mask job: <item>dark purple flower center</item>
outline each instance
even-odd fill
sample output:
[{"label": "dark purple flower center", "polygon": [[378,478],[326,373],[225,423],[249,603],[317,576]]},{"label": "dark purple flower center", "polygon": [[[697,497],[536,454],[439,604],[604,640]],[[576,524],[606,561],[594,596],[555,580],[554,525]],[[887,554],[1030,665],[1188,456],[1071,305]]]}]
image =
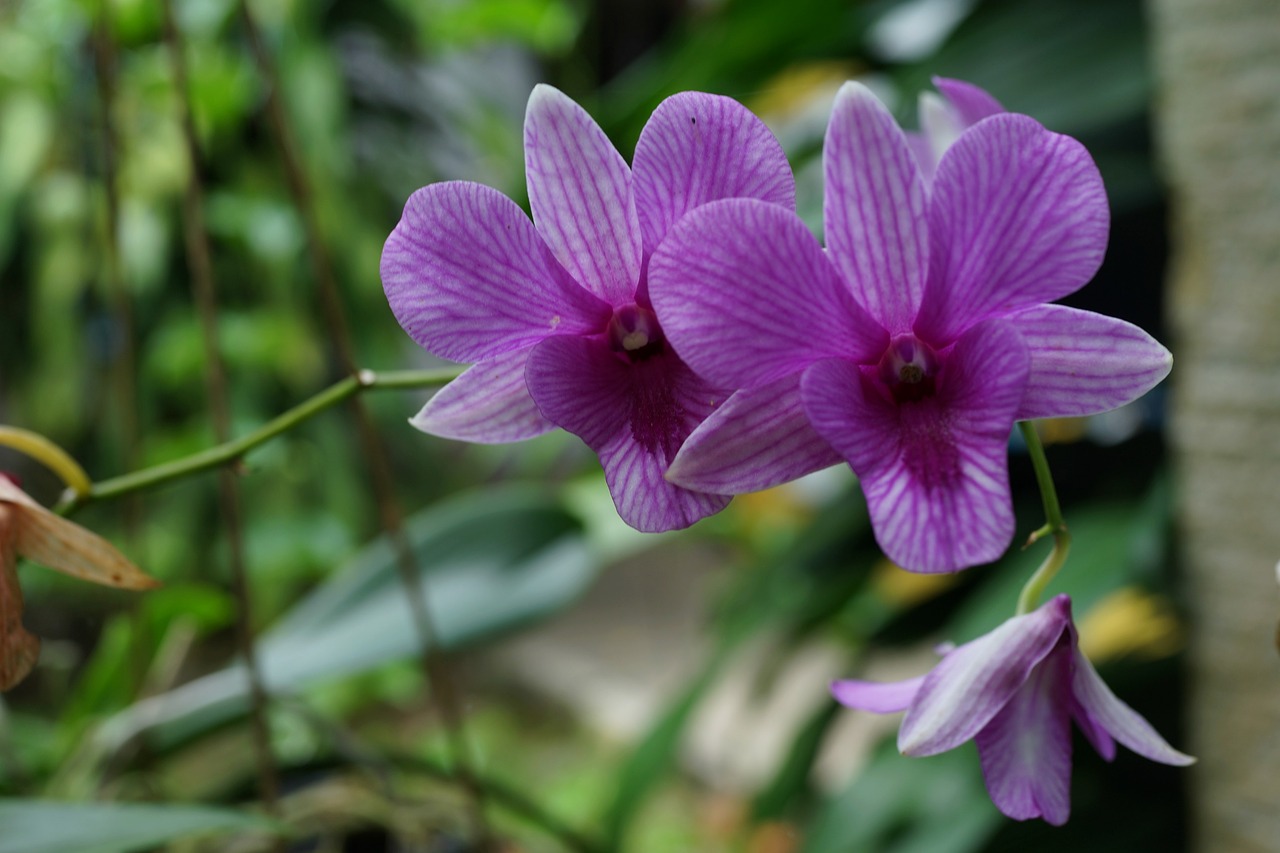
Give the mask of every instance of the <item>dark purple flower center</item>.
[{"label": "dark purple flower center", "polygon": [[915,402],[933,396],[936,390],[935,381],[939,363],[937,356],[931,348],[912,334],[908,333],[894,337],[881,359],[878,369],[881,380],[897,403]]},{"label": "dark purple flower center", "polygon": [[662,353],[665,348],[661,328],[653,311],[637,304],[633,304],[615,310],[608,327],[608,335],[611,348],[632,362],[642,361]]}]

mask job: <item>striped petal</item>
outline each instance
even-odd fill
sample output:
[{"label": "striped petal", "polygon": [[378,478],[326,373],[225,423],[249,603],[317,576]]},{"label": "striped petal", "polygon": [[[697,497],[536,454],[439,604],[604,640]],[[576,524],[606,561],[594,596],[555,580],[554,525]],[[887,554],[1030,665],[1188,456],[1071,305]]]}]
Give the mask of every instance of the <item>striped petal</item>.
[{"label": "striped petal", "polygon": [[434,395],[420,412],[409,422],[421,431],[445,438],[487,444],[512,442],[534,437],[553,429],[554,425],[542,416],[526,387],[524,375],[529,349],[502,355],[472,366]]},{"label": "striped petal", "polygon": [[861,479],[877,540],[888,557],[911,572],[949,572],[992,561],[1003,553],[1013,535],[1014,523],[1007,473],[1007,441],[1026,382],[1029,357],[1019,335],[1005,322],[995,319],[971,328],[945,357],[935,397],[898,405],[856,365],[840,360],[821,361],[806,370],[801,383],[803,404],[816,431],[844,457]]},{"label": "striped petal", "polygon": [[994,630],[953,650],[926,676],[900,728],[898,740],[899,751],[912,756],[933,755],[950,750],[973,738],[993,720],[1023,686],[1036,668],[1060,642],[1070,622],[1070,604],[1066,596],[1059,596],[1031,613],[1010,619]]},{"label": "striped petal", "polygon": [[908,141],[890,113],[866,87],[854,82],[845,83],[837,94],[823,149],[825,182],[824,211],[826,245],[835,264],[863,306],[891,335],[909,331],[920,305],[927,271],[929,246],[926,219],[925,186]]},{"label": "striped petal", "polygon": [[418,344],[439,357],[460,362],[482,361],[513,350],[527,348],[552,333],[589,333],[603,327],[609,316],[608,307],[572,281],[558,263],[523,211],[511,200],[492,188],[466,181],[432,184],[414,193],[407,202],[402,217],[385,244],[381,260],[381,276],[388,301],[399,323]]},{"label": "striped petal", "polygon": [[1005,112],[1003,105],[989,93],[976,85],[956,79],[935,77],[931,81],[946,100],[956,121],[963,130],[990,116]]},{"label": "striped petal", "polygon": [[527,183],[534,223],[558,260],[583,287],[615,307],[633,302],[640,276],[642,245],[629,168],[596,122],[572,99],[552,87],[542,84],[535,87],[528,102],[524,132]]},{"label": "striped petal", "polygon": [[643,532],[657,532],[685,527],[725,507],[731,497],[692,491],[669,482],[664,476],[680,445],[725,394],[709,386],[669,352],[633,364],[622,360],[603,340],[577,337],[550,337],[531,352],[525,375],[529,390],[545,418],[581,438],[599,457],[618,513],[625,522]]},{"label": "striped petal", "polygon": [[719,494],[737,494],[770,488],[841,462],[842,458],[811,427],[800,399],[800,375],[793,374],[759,388],[735,392],[690,435],[671,464],[666,478],[684,487]]},{"label": "striped petal", "polygon": [[930,264],[928,285],[915,331],[939,347],[957,338],[967,327],[989,316],[1052,301],[1080,289],[1094,274],[1102,261],[1108,237],[1109,211],[1100,175],[1086,149],[1072,138],[1049,132],[1027,116],[1004,114],[990,117],[965,132],[943,155],[933,182],[929,208]]},{"label": "striped petal", "polygon": [[684,92],[665,99],[652,114],[638,140],[633,162],[636,203],[646,255],[652,253],[676,221],[689,211],[707,202],[734,197],[753,198],[795,209],[795,182],[787,159],[777,139],[764,123],[739,102],[727,97],[696,92]]},{"label": "striped petal", "polygon": [[1127,322],[1091,312],[1059,305],[1042,305],[1012,313],[1007,318],[1021,334],[1031,353],[1031,370],[1026,393],[1017,416],[1019,420],[1089,415],[1113,409],[1137,399],[1165,378],[1171,370],[1172,354],[1143,330]]},{"label": "striped petal", "polygon": [[814,360],[833,357],[876,359],[887,342],[886,334],[857,304],[811,233],[793,211],[750,198],[712,202],[691,212],[676,225],[650,260],[649,292],[665,333],[681,357],[696,371],[714,383],[733,388],[751,388],[800,371]]}]

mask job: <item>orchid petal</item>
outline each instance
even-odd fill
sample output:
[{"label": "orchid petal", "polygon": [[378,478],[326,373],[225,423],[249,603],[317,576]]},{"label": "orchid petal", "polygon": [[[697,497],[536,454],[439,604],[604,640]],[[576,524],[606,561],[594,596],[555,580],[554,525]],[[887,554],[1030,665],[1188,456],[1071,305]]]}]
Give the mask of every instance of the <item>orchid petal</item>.
[{"label": "orchid petal", "polygon": [[689,211],[707,202],[733,197],[754,198],[795,210],[795,182],[787,159],[777,139],[765,124],[745,107],[731,98],[696,92],[684,92],[665,99],[652,114],[637,142],[633,163],[636,205],[646,253],[652,253],[677,220]]},{"label": "orchid petal", "polygon": [[1027,116],[1004,114],[990,117],[965,132],[943,155],[933,182],[929,214],[931,244],[929,281],[915,331],[938,345],[956,339],[964,329],[986,317],[1053,300],[1076,291],[1094,275],[1102,260],[1108,238],[1109,212],[1100,174],[1085,148],[1072,138],[1049,132]]},{"label": "orchid petal", "polygon": [[865,86],[849,81],[838,91],[824,144],[823,157],[826,186],[824,204],[826,243],[833,261],[867,312],[893,335],[909,330],[920,306],[928,265],[929,244],[926,217],[925,186],[908,141],[889,112]]},{"label": "orchid petal", "polygon": [[529,349],[506,354],[472,366],[437,392],[410,422],[416,428],[426,433],[446,438],[485,444],[512,442],[534,437],[553,429],[554,425],[543,417],[531,397],[525,384],[524,373]]},{"label": "orchid petal", "polygon": [[899,751],[912,756],[934,755],[956,747],[977,735],[1008,703],[1027,681],[1031,673],[1059,643],[1070,622],[1069,603],[1059,597],[1029,614],[1011,618],[994,630],[946,655],[925,678],[900,728],[898,740]]},{"label": "orchid petal", "polygon": [[608,316],[608,307],[574,283],[556,261],[526,215],[513,201],[492,188],[464,181],[433,184],[415,192],[406,204],[402,218],[385,243],[380,270],[388,301],[398,321],[416,342],[440,358],[463,362],[483,361],[505,352],[526,348],[552,333],[588,333],[602,327]]},{"label": "orchid petal", "polygon": [[689,213],[672,230],[651,260],[648,274],[650,295],[666,336],[687,364],[715,384],[736,388],[756,387],[799,371],[813,361],[829,357],[877,358],[888,341],[883,330],[858,306],[812,234],[795,214],[782,207],[749,198],[713,202]]},{"label": "orchid petal", "polygon": [[525,375],[529,390],[545,417],[583,440],[599,456],[616,509],[624,521],[642,532],[657,532],[685,527],[724,508],[731,497],[691,491],[669,482],[663,476],[680,445],[725,393],[712,389],[669,352],[642,362],[627,364],[601,340],[577,337],[552,337],[539,344],[530,355]]},{"label": "orchid petal", "polygon": [[1171,371],[1172,357],[1169,351],[1143,330],[1127,322],[1095,313],[1059,305],[1041,305],[1009,314],[1007,318],[1021,334],[1031,353],[1031,373],[1018,416],[1018,420],[1089,415],[1110,410],[1137,399],[1161,381]]},{"label": "orchid petal", "polygon": [[1070,701],[1070,709],[1072,718],[1080,728],[1085,737],[1103,759],[1109,762],[1113,760],[1116,754],[1115,741],[1106,730],[1093,719],[1073,695]]},{"label": "orchid petal", "polygon": [[[16,571],[15,527],[20,521],[18,513],[9,505],[0,501],[0,692],[6,691],[24,680],[38,661],[40,645],[39,639],[27,631],[22,624],[23,598]],[[0,482],[9,482],[0,475]]]},{"label": "orchid petal", "polygon": [[755,389],[737,391],[713,412],[686,440],[667,472],[668,480],[688,488],[719,494],[737,494],[770,488],[841,462],[842,458],[813,429],[801,404],[799,374],[793,374]]},{"label": "orchid petal", "polygon": [[1183,766],[1194,763],[1196,759],[1171,747],[1142,716],[1114,695],[1085,656],[1077,649],[1074,654],[1075,667],[1072,683],[1073,694],[1080,707],[1090,718],[1092,722],[1106,731],[1117,741],[1136,753],[1153,761],[1170,765]]},{"label": "orchid petal", "polygon": [[583,287],[615,307],[633,302],[641,270],[641,236],[628,166],[596,122],[568,96],[546,84],[535,86],[528,103],[524,134],[527,182],[534,223],[558,260]]},{"label": "orchid petal", "polygon": [[962,130],[967,128],[990,116],[1005,112],[1003,105],[987,91],[971,83],[951,78],[934,77],[931,82],[945,98]]},{"label": "orchid petal", "polygon": [[1040,817],[1055,827],[1065,824],[1070,814],[1071,738],[1069,709],[1071,650],[1061,637],[1058,645],[1031,670],[1023,684],[1000,710],[975,737],[988,790],[993,802],[1008,817],[1018,820]]},{"label": "orchid petal", "polygon": [[801,382],[803,404],[816,431],[846,458],[862,482],[877,541],[891,559],[911,572],[950,572],[994,560],[1002,554],[1013,535],[1014,523],[1007,473],[1007,441],[1026,380],[1029,358],[1020,337],[1004,321],[992,320],[971,328],[956,344],[947,359],[935,397],[900,405],[890,400],[857,365],[838,360],[823,361],[807,369]]},{"label": "orchid petal", "polygon": [[830,690],[836,700],[845,706],[876,713],[891,713],[905,710],[909,707],[924,681],[926,675],[898,682],[885,683],[854,680],[838,680],[831,683]]}]

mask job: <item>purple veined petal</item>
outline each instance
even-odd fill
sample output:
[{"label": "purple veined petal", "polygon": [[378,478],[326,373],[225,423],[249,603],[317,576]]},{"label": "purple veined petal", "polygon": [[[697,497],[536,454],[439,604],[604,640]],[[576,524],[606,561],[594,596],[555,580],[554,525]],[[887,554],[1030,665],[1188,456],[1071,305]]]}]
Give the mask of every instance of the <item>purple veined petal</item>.
[{"label": "purple veined petal", "polygon": [[633,162],[635,198],[646,254],[652,253],[674,223],[691,210],[710,201],[738,197],[759,199],[795,210],[795,184],[790,165],[777,139],[765,124],[745,107],[729,97],[685,91],[665,99],[655,110],[638,139]]},{"label": "purple veined petal", "polygon": [[935,76],[932,80],[934,85],[950,105],[951,109],[962,131],[986,118],[1007,111],[999,101],[983,89],[973,84],[960,80]]},{"label": "purple veined petal", "polygon": [[527,181],[534,222],[557,259],[583,287],[616,307],[632,302],[640,276],[642,249],[641,234],[634,202],[631,171],[596,122],[577,103],[553,87],[541,83],[534,88],[528,103],[524,132]]},{"label": "purple veined petal", "polygon": [[1166,377],[1172,366],[1172,354],[1142,329],[1124,321],[1091,312],[1059,305],[1041,305],[1015,312],[1005,317],[1021,334],[1031,353],[1031,373],[1018,416],[1019,420],[1090,415],[1116,408],[1140,397]]},{"label": "purple veined petal", "polygon": [[905,710],[909,707],[924,681],[926,675],[902,681],[885,683],[854,680],[838,680],[831,683],[830,690],[834,698],[845,706],[875,713],[891,713]]},{"label": "purple veined petal", "polygon": [[944,154],[934,178],[929,207],[930,265],[928,284],[914,331],[939,345],[955,339],[969,326],[983,318],[1058,299],[1082,287],[1097,271],[1106,249],[1110,214],[1100,175],[1086,149],[1072,138],[1049,132],[1027,116],[1004,114],[987,118],[964,133]]},{"label": "purple veined petal", "polygon": [[403,216],[387,240],[381,258],[381,275],[388,301],[399,323],[418,344],[437,356],[459,362],[476,362],[528,347],[552,333],[582,334],[601,329],[610,316],[609,307],[576,284],[556,261],[526,215],[513,201],[492,188],[468,182],[448,182],[429,185],[415,192],[406,203]]},{"label": "purple veined petal", "polygon": [[731,497],[690,491],[667,481],[664,476],[682,441],[726,394],[710,387],[670,353],[659,354],[641,362],[627,364],[600,339],[561,336],[546,339],[531,352],[525,375],[529,390],[545,418],[581,438],[599,457],[618,513],[625,522],[644,533],[683,528],[726,507]]},{"label": "purple veined petal", "polygon": [[917,165],[922,179],[926,185],[931,183],[936,167],[936,160],[941,154],[935,151],[934,140],[923,117],[926,110],[931,108],[931,104],[926,106],[926,96],[933,102],[937,102],[940,109],[942,105],[940,99],[930,93],[922,93],[920,111],[922,128],[926,128],[923,132],[904,131],[909,146],[916,159]]},{"label": "purple veined petal", "polygon": [[920,306],[928,267],[929,244],[926,215],[926,190],[909,143],[890,113],[864,85],[847,81],[838,92],[824,143],[823,157],[825,181],[824,212],[826,243],[833,261],[867,312],[892,334],[909,331]]},{"label": "purple veined petal", "polygon": [[799,371],[814,360],[838,356],[859,359],[877,359],[888,341],[885,332],[858,306],[811,232],[791,210],[750,198],[716,201],[688,213],[672,230],[651,259],[648,272],[649,292],[665,335],[688,365],[715,384],[736,389],[763,385]]},{"label": "purple veined petal", "polygon": [[1070,622],[1069,602],[1062,595],[1029,614],[1011,618],[994,630],[948,654],[926,677],[904,719],[898,737],[899,751],[912,756],[926,756],[948,751],[976,736],[1004,708],[1027,681],[1032,672],[1059,643]]},{"label": "purple veined petal", "polygon": [[877,541],[888,557],[907,570],[919,572],[950,572],[993,561],[1006,550],[1015,528],[1007,475],[1007,441],[1026,381],[1029,357],[1019,335],[1005,322],[993,319],[970,329],[953,347],[939,376],[936,396],[904,404],[894,403],[858,366],[837,359],[816,363],[805,372],[801,385],[804,406],[816,431],[841,453],[861,480]]},{"label": "purple veined petal", "polygon": [[1051,825],[1060,826],[1066,823],[1070,813],[1071,743],[1070,714],[1071,649],[1069,640],[1060,636],[1057,646],[1032,669],[1026,680],[994,717],[975,736],[988,791],[997,808],[1008,817],[1018,820],[1042,818]]},{"label": "purple veined petal", "polygon": [[451,439],[487,444],[512,442],[534,437],[553,429],[554,425],[543,417],[528,392],[524,377],[525,365],[529,353],[527,349],[505,354],[472,366],[437,392],[410,422],[416,428],[429,434]]},{"label": "purple veined petal", "polygon": [[1088,715],[1091,724],[1101,728],[1117,741],[1136,753],[1153,761],[1169,765],[1182,766],[1193,764],[1196,759],[1171,747],[1146,720],[1112,693],[1087,658],[1077,648],[1074,652],[1074,671],[1071,690],[1083,713]]},{"label": "purple veined petal", "polygon": [[1109,762],[1113,760],[1116,754],[1115,741],[1085,710],[1073,694],[1070,700],[1070,711],[1072,719],[1076,722],[1085,737],[1104,760]]},{"label": "purple veined petal", "polygon": [[667,472],[667,479],[687,488],[719,494],[737,494],[770,488],[842,462],[842,457],[812,429],[801,403],[799,374],[793,374],[758,388],[736,391],[706,419],[686,440]]}]

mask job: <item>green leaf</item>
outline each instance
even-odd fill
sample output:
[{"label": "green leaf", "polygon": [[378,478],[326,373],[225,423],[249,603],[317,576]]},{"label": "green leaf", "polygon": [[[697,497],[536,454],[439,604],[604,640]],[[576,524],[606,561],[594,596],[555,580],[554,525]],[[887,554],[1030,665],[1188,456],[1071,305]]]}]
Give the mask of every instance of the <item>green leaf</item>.
[{"label": "green leaf", "polygon": [[[599,564],[586,545],[579,523],[540,489],[486,489],[429,509],[410,520],[406,528],[426,589],[426,598],[440,649],[457,649],[554,613],[578,597],[593,579]],[[328,679],[363,672],[385,663],[415,656],[420,646],[395,563],[395,552],[386,537],[379,537],[327,582],[314,589],[259,639],[259,663],[270,692],[289,692]],[[243,714],[247,707],[247,681],[242,667],[235,665],[138,704],[108,721],[99,735],[108,749],[141,732],[154,728],[153,749],[192,737]]]},{"label": "green leaf", "polygon": [[767,787],[756,796],[752,809],[754,820],[763,821],[783,818],[795,801],[807,791],[812,769],[828,730],[844,708],[832,700],[822,704],[798,731],[785,758]]},{"label": "green leaf", "polygon": [[280,825],[261,817],[243,812],[199,806],[170,806],[135,804],[66,803],[49,801],[2,799],[0,803],[0,853],[122,853],[146,849],[178,839],[200,834],[232,831],[279,832]]}]

